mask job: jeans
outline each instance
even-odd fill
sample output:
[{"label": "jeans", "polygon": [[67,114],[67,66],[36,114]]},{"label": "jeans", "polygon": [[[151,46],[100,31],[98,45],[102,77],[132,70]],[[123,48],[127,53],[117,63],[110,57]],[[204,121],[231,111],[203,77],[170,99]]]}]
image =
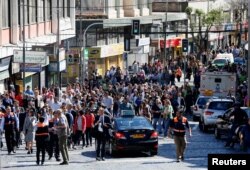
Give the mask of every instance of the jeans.
[{"label": "jeans", "polygon": [[169,118],[165,118],[167,119],[163,119],[163,123],[164,133],[164,137],[166,137],[168,132],[169,127],[171,119]]},{"label": "jeans", "polygon": [[86,133],[85,131],[86,135],[86,145],[88,145],[92,146],[92,140],[91,129],[93,128],[86,128]]},{"label": "jeans", "polygon": [[158,133],[161,133],[162,131],[162,118],[153,118],[152,122],[154,129],[158,131]]}]

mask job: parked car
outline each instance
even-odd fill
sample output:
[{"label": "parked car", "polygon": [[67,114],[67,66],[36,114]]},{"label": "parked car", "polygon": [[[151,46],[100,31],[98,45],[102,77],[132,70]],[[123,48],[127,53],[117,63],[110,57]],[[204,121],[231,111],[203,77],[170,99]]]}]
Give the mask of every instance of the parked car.
[{"label": "parked car", "polygon": [[117,152],[128,151],[146,152],[150,152],[151,155],[157,155],[158,151],[158,134],[151,124],[145,117],[139,116],[132,116],[130,117],[127,116],[123,117],[118,117],[114,119],[114,122],[113,137],[111,141],[111,145],[112,145],[111,151],[113,155],[117,153]]},{"label": "parked car", "polygon": [[233,100],[225,98],[219,99],[221,98],[209,99],[203,112],[200,119],[199,124],[200,129],[205,132],[206,131],[207,131],[209,127],[214,128],[216,124],[216,121],[219,115],[223,115],[223,114],[225,111],[233,106],[234,102]]},{"label": "parked car", "polygon": [[203,112],[205,108],[206,104],[207,103],[209,99],[213,98],[217,98],[218,97],[210,96],[199,95],[197,99],[196,100],[195,104],[191,107],[193,115],[193,120],[195,121],[200,119],[201,115]]},{"label": "parked car", "polygon": [[[234,108],[231,108],[227,110],[222,114],[224,115],[219,115],[216,121],[215,130],[214,134],[217,139],[219,139],[223,136],[228,136],[228,132],[229,134],[231,127],[233,118],[231,121],[229,115],[233,112]],[[250,108],[248,107],[242,107],[240,108],[247,112],[248,117],[250,117]]]}]

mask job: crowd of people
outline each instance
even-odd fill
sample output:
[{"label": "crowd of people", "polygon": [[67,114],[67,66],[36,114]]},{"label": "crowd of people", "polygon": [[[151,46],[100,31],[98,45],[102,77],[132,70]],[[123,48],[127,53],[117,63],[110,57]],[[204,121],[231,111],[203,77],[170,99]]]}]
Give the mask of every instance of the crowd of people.
[{"label": "crowd of people", "polygon": [[[41,89],[36,88],[32,89],[28,85],[24,92],[15,92],[13,88],[1,95],[0,103],[1,133],[4,132],[5,136],[8,154],[16,153],[17,148],[22,144],[26,144],[27,154],[33,154],[34,145],[34,141],[36,141],[36,148],[37,164],[44,164],[46,152],[48,154],[49,160],[55,157],[56,161],[61,161],[60,152],[63,160],[60,164],[66,166],[69,162],[68,148],[78,149],[92,146],[92,138],[94,135],[97,140],[97,145],[96,158],[98,161],[105,160],[105,139],[109,137],[108,129],[112,127],[112,119],[120,114],[122,110],[134,110],[136,115],[142,116],[146,117],[163,137],[167,137],[169,129],[174,127],[172,121],[178,111],[184,112],[191,115],[191,107],[199,94],[198,91],[200,80],[199,74],[205,69],[198,64],[200,63],[190,57],[185,74],[188,80],[180,87],[176,86],[176,81],[179,82],[181,77],[184,76],[182,63],[178,61],[170,61],[167,67],[163,67],[162,61],[158,60],[153,64],[144,64],[135,74],[123,73],[119,67],[112,67],[102,79],[94,73],[89,80],[85,80],[82,84],[77,81],[71,84],[68,84],[65,90],[61,90],[56,84],[48,88],[44,87]],[[191,74],[194,78],[194,87],[190,86]],[[43,157],[40,160],[40,151]],[[22,134],[26,137],[22,140]],[[100,129],[100,123],[103,125]]]}]

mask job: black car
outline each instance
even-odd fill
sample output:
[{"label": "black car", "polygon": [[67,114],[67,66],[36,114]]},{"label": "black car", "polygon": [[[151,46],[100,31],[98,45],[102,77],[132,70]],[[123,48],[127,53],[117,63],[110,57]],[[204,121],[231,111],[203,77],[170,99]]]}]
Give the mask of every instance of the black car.
[{"label": "black car", "polygon": [[[218,116],[217,121],[216,119],[215,131],[214,133],[216,138],[219,139],[223,136],[227,137],[231,128],[232,124],[232,120],[230,120],[229,115],[233,112],[234,108],[233,107],[229,109],[224,112],[223,115]],[[250,108],[246,107],[242,107],[240,108],[247,112],[248,117],[250,117]]]},{"label": "black car", "polygon": [[158,151],[158,134],[154,129],[152,125],[149,121],[149,120],[144,117],[138,116],[127,116],[123,117],[118,117],[114,119],[114,122],[113,137],[111,141],[112,148],[112,153],[113,155],[118,152],[127,151],[150,152],[151,155],[157,155]]}]

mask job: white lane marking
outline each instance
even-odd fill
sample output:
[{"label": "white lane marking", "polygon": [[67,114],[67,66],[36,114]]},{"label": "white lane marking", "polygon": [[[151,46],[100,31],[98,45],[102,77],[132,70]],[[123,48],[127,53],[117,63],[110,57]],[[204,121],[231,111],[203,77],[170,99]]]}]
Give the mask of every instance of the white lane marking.
[{"label": "white lane marking", "polygon": [[197,124],[194,126],[193,126],[192,130],[197,130],[199,125]]}]

